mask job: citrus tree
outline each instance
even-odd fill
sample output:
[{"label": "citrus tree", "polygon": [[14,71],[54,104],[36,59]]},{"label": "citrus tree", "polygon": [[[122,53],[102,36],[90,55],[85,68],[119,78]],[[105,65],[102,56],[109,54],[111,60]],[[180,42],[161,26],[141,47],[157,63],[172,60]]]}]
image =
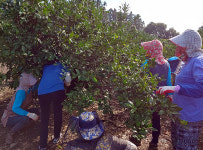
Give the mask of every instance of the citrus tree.
[{"label": "citrus tree", "polygon": [[40,0],[30,1],[17,0],[9,1],[1,0],[0,7],[1,7],[0,14],[0,63],[6,66],[9,70],[6,74],[1,75],[1,79],[12,80],[12,87],[17,86],[18,76],[23,71],[30,71],[36,76],[40,78],[42,74],[42,68],[45,63],[56,58],[64,65],[68,65],[75,85],[67,94],[68,98],[64,103],[64,107],[69,111],[78,110],[79,113],[92,104],[97,103],[99,107],[103,112],[112,114],[113,110],[110,104],[112,99],[118,100],[121,105],[129,112],[129,118],[126,123],[133,131],[136,138],[141,139],[146,135],[147,130],[151,126],[150,121],[153,111],[157,111],[163,114],[171,116],[172,114],[177,113],[177,107],[161,96],[157,97],[154,93],[157,84],[160,79],[151,75],[148,68],[154,65],[154,60],[149,61],[148,65],[143,68],[140,67],[145,60],[145,50],[139,47],[140,42],[152,40],[154,38],[141,31],[136,31],[136,26],[132,26],[126,19],[124,15],[120,11],[118,21],[109,22],[107,12],[102,4],[91,0],[69,0],[45,1]]}]

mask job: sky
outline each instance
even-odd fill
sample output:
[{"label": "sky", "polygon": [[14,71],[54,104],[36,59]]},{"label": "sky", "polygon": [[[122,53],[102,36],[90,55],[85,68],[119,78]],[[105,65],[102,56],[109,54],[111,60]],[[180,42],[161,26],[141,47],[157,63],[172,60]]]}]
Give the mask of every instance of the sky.
[{"label": "sky", "polygon": [[119,6],[122,6],[126,1],[126,4],[128,4],[130,9],[129,12],[132,11],[133,14],[140,14],[142,21],[144,21],[146,27],[150,22],[159,23],[163,23],[167,25],[167,29],[172,28],[174,28],[177,32],[181,33],[188,29],[198,30],[200,28],[199,27],[203,26],[203,0],[100,0],[103,2],[105,1],[107,4],[106,9],[115,8],[119,11]]}]

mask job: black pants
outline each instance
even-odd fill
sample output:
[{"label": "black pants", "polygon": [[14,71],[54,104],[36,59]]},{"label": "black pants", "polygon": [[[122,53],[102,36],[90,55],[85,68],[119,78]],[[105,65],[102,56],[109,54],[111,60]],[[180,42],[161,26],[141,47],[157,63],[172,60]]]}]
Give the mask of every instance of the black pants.
[{"label": "black pants", "polygon": [[160,134],[161,127],[160,129],[160,114],[159,116],[158,112],[153,112],[152,117],[152,127],[156,129],[158,131],[152,131],[152,142],[156,144],[158,143],[158,139]]},{"label": "black pants", "polygon": [[49,119],[50,113],[50,107],[51,103],[53,103],[54,115],[54,137],[59,139],[62,125],[62,110],[63,106],[62,103],[65,99],[66,98],[65,91],[63,90],[59,90],[61,91],[58,91],[46,94],[40,95],[39,96],[39,100],[41,111],[41,116],[40,133],[40,147],[42,147],[43,148],[47,146],[48,130]]}]

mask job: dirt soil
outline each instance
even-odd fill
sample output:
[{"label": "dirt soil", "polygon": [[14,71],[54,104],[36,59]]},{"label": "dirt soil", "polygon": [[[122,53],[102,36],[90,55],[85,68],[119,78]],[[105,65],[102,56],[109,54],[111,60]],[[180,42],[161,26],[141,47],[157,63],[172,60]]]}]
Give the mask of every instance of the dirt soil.
[{"label": "dirt soil", "polygon": [[[5,137],[8,131],[8,129],[3,127],[1,123],[0,124],[0,150],[38,150],[39,134],[39,128],[40,120],[38,120],[34,125],[30,127],[15,135],[15,142],[10,145],[6,145],[4,144],[5,140]],[[124,123],[127,117],[128,117],[126,112],[120,107],[116,101],[113,101],[111,105],[112,105],[114,109],[114,113],[113,117],[111,117],[107,115],[103,115],[102,112],[97,110],[97,106],[95,105],[90,106],[92,107],[87,108],[87,111],[97,111],[101,120],[105,121],[104,122],[106,133],[108,133],[116,136],[120,138],[126,139],[128,140],[131,134],[130,130],[129,129],[125,127]],[[162,117],[161,120],[161,134],[159,140],[158,146],[158,150],[170,150],[172,149],[171,145],[170,132],[170,123],[169,119]],[[67,132],[66,137],[61,140],[57,145],[52,144],[53,134],[53,113],[50,117],[49,128],[48,142],[49,150],[60,150],[64,149],[66,144],[64,144],[70,140],[74,139],[78,136],[75,134],[73,134],[69,131]],[[0,92],[0,117],[2,116],[3,112],[7,105],[14,92],[14,91],[5,86],[6,87],[1,87]],[[146,150],[148,149],[148,145],[151,139],[151,133],[149,133],[146,138],[141,140],[141,146],[138,146],[138,150]],[[62,136],[64,135],[67,128],[68,122],[70,115],[64,109],[63,114],[63,118]],[[38,99],[35,99],[32,105],[39,108]],[[77,112],[74,112],[72,115],[76,116]]]}]

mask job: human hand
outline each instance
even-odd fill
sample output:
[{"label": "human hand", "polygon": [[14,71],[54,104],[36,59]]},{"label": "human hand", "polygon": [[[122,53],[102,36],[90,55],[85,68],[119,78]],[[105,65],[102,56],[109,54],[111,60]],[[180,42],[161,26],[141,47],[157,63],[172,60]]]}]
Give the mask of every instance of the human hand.
[{"label": "human hand", "polygon": [[161,88],[160,86],[156,92],[156,94],[160,94],[163,95],[167,93],[174,93],[175,89],[176,86],[161,86]]},{"label": "human hand", "polygon": [[39,117],[38,116],[38,115],[34,113],[30,113],[30,111],[27,115],[29,118],[35,121],[37,121]]}]

